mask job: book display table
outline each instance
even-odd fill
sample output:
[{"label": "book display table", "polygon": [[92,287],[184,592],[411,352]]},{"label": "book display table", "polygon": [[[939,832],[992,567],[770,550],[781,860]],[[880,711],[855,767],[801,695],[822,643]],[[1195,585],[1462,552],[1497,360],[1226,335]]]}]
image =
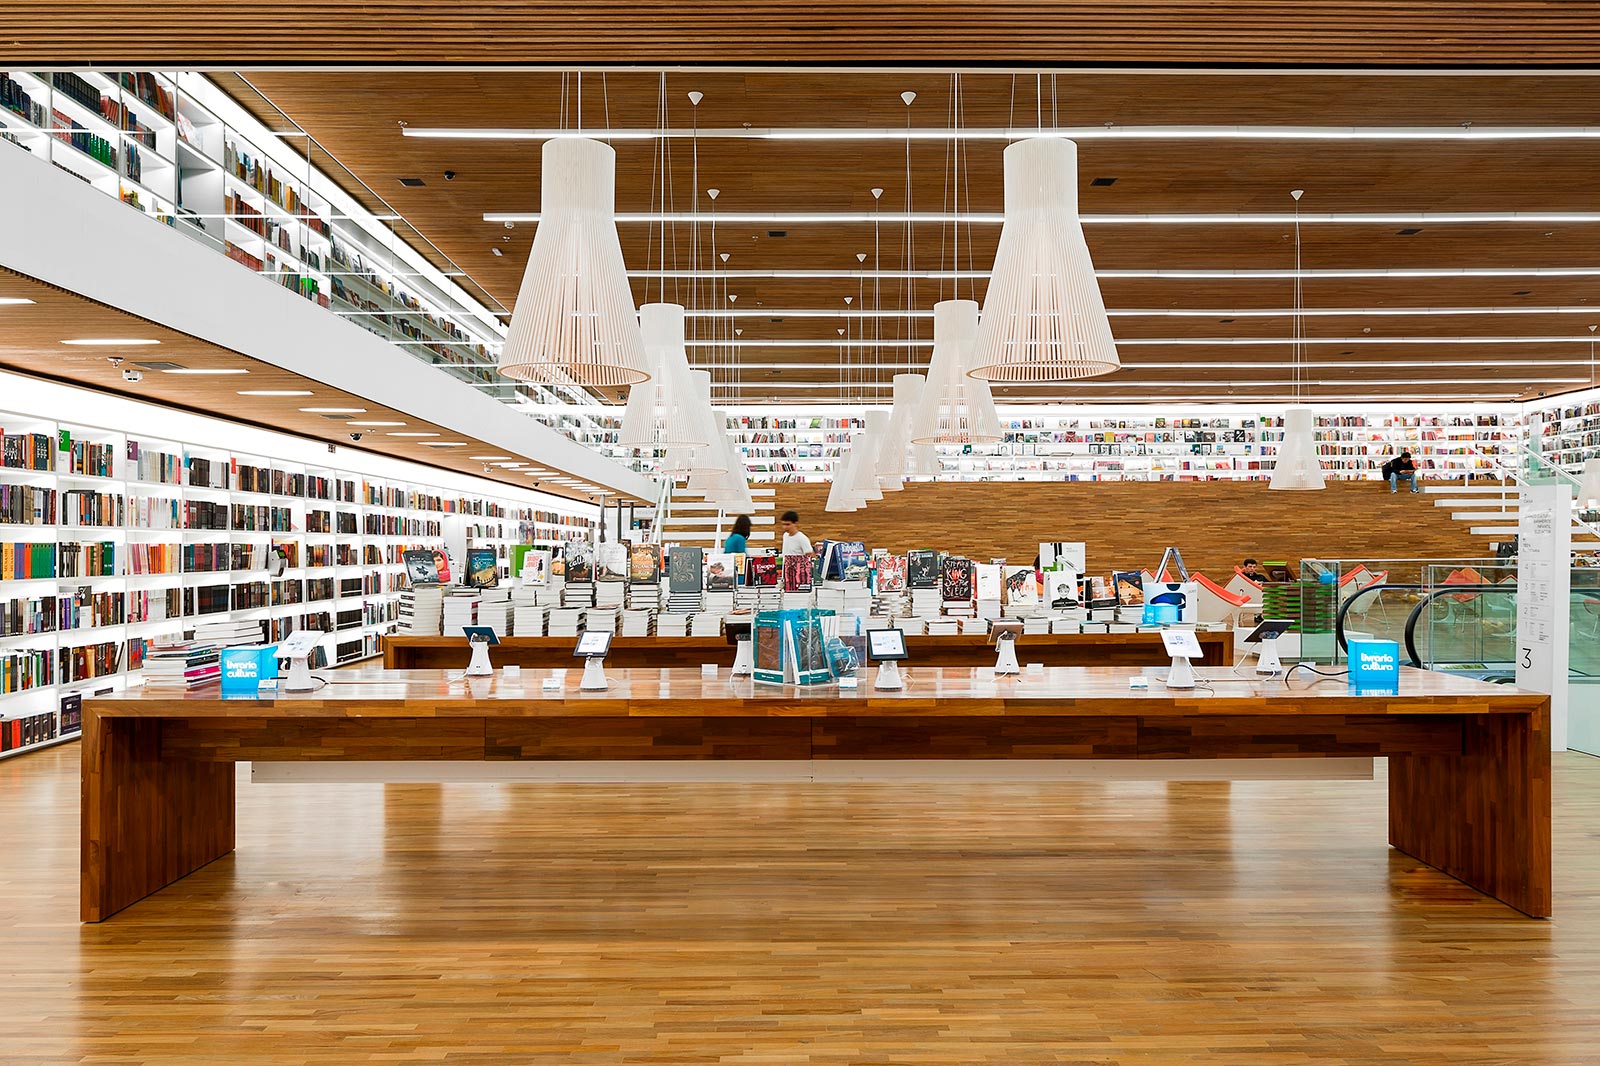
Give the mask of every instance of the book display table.
[{"label": "book display table", "polygon": [[675,760],[773,760],[836,768],[852,760],[1267,759],[1357,755],[1389,757],[1390,844],[1534,917],[1551,913],[1551,767],[1547,696],[1436,673],[1402,669],[1399,696],[1355,696],[1341,682],[1262,681],[1214,667],[1197,670],[1205,689],[1130,689],[1131,670],[1120,668],[1052,668],[1040,674],[995,678],[988,670],[912,667],[900,692],[771,686],[684,670],[613,670],[608,691],[582,692],[574,669],[554,688],[543,687],[548,670],[470,679],[441,671],[342,671],[317,692],[266,699],[222,699],[214,686],[187,692],[142,688],[84,702],[80,917],[99,922],[235,848],[235,762],[364,760],[601,762]]},{"label": "book display table", "polygon": [[[1057,666],[1154,666],[1168,661],[1159,632],[1095,634],[1042,634],[1019,637],[1017,652],[1020,662]],[[708,662],[731,668],[736,650],[724,637],[618,637],[612,643],[607,665],[623,668],[670,669],[697,669]],[[461,669],[470,653],[463,637],[388,635],[383,638],[383,666],[388,669]],[[935,636],[908,634],[905,638],[912,662],[924,666],[976,667],[994,664],[995,653],[985,634]],[[493,653],[494,664],[553,669],[571,665],[574,637],[504,637]],[[1204,655],[1196,665],[1221,666],[1232,664],[1233,634],[1230,630],[1197,633]]]}]

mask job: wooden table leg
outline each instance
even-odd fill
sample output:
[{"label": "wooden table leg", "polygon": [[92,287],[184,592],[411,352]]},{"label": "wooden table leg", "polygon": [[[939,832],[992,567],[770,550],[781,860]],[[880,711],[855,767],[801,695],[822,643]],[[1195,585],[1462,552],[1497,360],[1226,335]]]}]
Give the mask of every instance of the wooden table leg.
[{"label": "wooden table leg", "polygon": [[235,764],[161,758],[161,720],[105,717],[86,709],[82,743],[81,859],[80,920],[97,923],[234,849],[235,840]]},{"label": "wooden table leg", "polygon": [[1389,840],[1394,847],[1536,918],[1552,915],[1551,759],[1548,704],[1533,714],[1465,714],[1462,755],[1417,755],[1389,759]]}]

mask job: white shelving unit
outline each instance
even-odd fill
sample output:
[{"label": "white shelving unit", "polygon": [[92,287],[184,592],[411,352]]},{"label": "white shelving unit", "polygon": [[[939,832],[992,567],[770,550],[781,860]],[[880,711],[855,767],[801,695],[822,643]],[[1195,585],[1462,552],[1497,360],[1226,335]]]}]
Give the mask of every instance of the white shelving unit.
[{"label": "white shelving unit", "polygon": [[[497,545],[588,536],[590,519],[540,504],[547,497],[474,494],[430,485],[430,469],[415,466],[415,477],[390,478],[115,429],[0,411],[0,545],[0,660],[47,660],[39,685],[25,688],[0,680],[0,720],[54,712],[63,696],[140,685],[143,648],[159,639],[183,637],[199,623],[237,619],[263,623],[267,640],[306,628],[325,630],[322,646],[329,666],[377,655],[379,636],[394,631],[404,574],[400,553],[409,547],[444,547],[447,526],[469,524],[493,529]],[[265,551],[274,544],[287,551],[290,567],[275,580],[265,568]],[[37,545],[41,562],[35,570],[20,569],[18,545]],[[103,564],[69,573],[69,559],[89,556]],[[67,521],[84,503],[95,507],[84,523]],[[31,493],[27,515],[18,512],[21,493]]]},{"label": "white shelving unit", "polygon": [[[1281,413],[1207,408],[1173,409],[1169,415],[1149,406],[1142,409],[1053,408],[1048,411],[999,409],[1005,437],[996,443],[937,446],[942,480],[1062,481],[1067,480],[1269,479],[1282,433]],[[1410,449],[1423,476],[1444,479],[1489,475],[1493,466],[1474,452],[1511,451],[1524,436],[1519,409],[1505,405],[1493,409],[1419,406],[1401,409],[1348,407],[1318,411],[1317,445],[1327,476],[1340,481],[1379,478],[1382,463],[1402,449]],[[859,414],[836,412],[796,417],[731,411],[733,437],[755,481],[824,481],[850,438],[865,425]]]}]

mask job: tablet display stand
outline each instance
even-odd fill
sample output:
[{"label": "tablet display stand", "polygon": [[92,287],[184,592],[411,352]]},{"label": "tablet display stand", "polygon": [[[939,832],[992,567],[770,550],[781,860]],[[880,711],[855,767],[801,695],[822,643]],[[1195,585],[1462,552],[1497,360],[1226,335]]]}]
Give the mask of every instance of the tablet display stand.
[{"label": "tablet display stand", "polygon": [[493,675],[493,669],[489,656],[489,642],[476,641],[471,644],[472,652],[470,661],[465,671],[465,676],[472,677]]},{"label": "tablet display stand", "polygon": [[898,661],[887,660],[879,662],[878,669],[873,686],[875,690],[902,690],[904,686],[898,667]]},{"label": "tablet display stand", "polygon": [[999,675],[1003,674],[1012,675],[1021,673],[1016,653],[1016,637],[1014,633],[1005,632],[998,635],[995,642],[998,654],[994,670],[995,674]]}]

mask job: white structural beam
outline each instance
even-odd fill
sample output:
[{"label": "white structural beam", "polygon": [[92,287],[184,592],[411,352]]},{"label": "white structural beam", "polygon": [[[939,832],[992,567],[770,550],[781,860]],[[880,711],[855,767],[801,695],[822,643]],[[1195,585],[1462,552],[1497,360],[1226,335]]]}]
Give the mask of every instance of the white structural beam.
[{"label": "white structural beam", "polygon": [[0,149],[0,187],[28,209],[0,212],[0,265],[257,360],[432,423],[608,490],[612,495],[653,501],[657,495],[655,483],[412,357],[370,333],[77,180],[73,176],[23,151]]}]

